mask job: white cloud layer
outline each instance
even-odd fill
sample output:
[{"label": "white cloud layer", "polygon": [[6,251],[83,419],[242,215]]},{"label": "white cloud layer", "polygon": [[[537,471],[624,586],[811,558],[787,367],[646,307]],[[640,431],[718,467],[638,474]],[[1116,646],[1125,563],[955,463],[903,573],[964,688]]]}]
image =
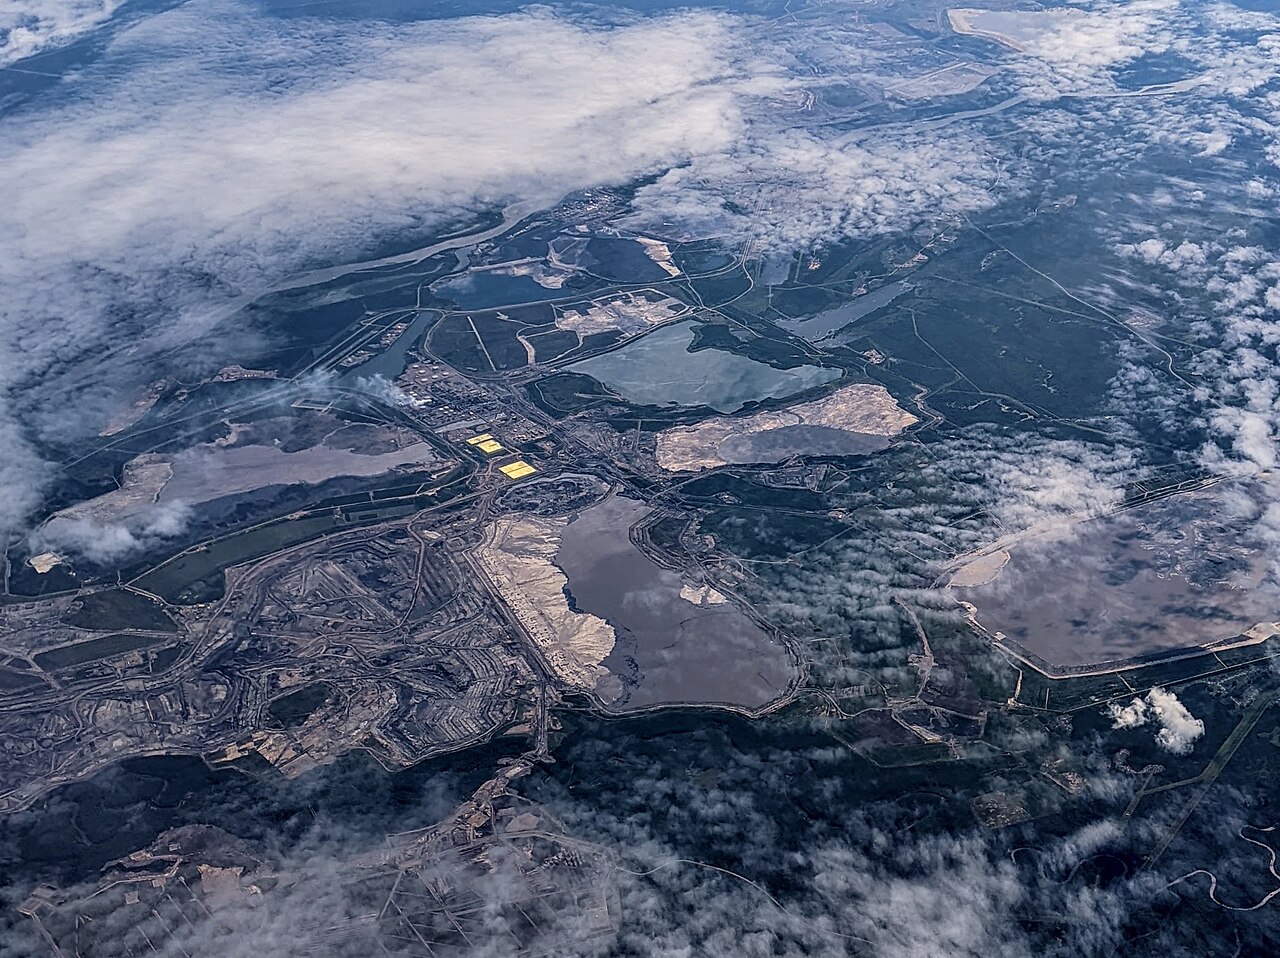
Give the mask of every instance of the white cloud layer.
[{"label": "white cloud layer", "polygon": [[1180,0],[1137,0],[1130,2],[1088,4],[1086,9],[1069,8],[1009,15],[1010,19],[1024,24],[1017,34],[1022,48],[1028,55],[1050,66],[1058,92],[1096,91],[1107,70],[1147,54],[1166,51],[1173,43],[1174,33],[1168,25],[1181,8]]},{"label": "white cloud layer", "polygon": [[702,155],[638,192],[635,225],[684,238],[738,236],[754,240],[757,249],[784,250],[807,247],[838,239],[866,237],[905,230],[925,222],[989,207],[996,201],[990,189],[998,179],[996,162],[973,134],[916,135],[903,131],[877,135],[874,143],[843,142],[837,137],[801,130],[781,130],[755,125],[729,150]]},{"label": "white cloud layer", "polygon": [[[205,333],[218,304],[310,265],[339,262],[400,231],[513,199],[551,201],[576,187],[624,181],[727,147],[743,125],[736,84],[758,70],[735,48],[728,18],[684,13],[611,27],[574,24],[544,12],[407,25],[269,20],[233,3],[211,0],[154,17],[119,34],[100,66],[64,83],[60,101],[0,122],[0,223],[0,331],[8,348],[0,358],[0,433],[11,453],[0,467],[0,480],[11,492],[0,506],[0,528],[17,524],[39,501],[43,469],[31,441],[70,433],[92,435],[133,384],[155,376],[154,358]],[[241,359],[253,344],[232,340],[230,358]]]},{"label": "white cloud layer", "polygon": [[[620,181],[729,143],[740,121],[726,78],[726,30],[715,17],[682,16],[610,30],[583,28],[539,13],[344,33],[324,25],[261,36],[272,25],[225,4],[202,4],[158,17],[124,34],[112,53],[136,62],[125,74],[95,81],[85,96],[9,131],[3,153],[5,227],[25,227],[15,273],[69,259],[131,275],[139,270],[198,266],[235,289],[368,242],[372,233],[400,228],[414,215],[435,215],[518,196],[549,200],[577,186]],[[81,216],[66,217],[72,200],[84,201]],[[233,48],[238,48],[235,71],[226,69]]]},{"label": "white cloud layer", "polygon": [[[784,39],[750,17],[692,12],[583,23],[543,10],[412,24],[267,18],[231,0],[196,0],[118,32],[100,63],[65,83],[45,109],[0,120],[0,286],[0,333],[11,348],[0,360],[1,427],[14,453],[0,469],[0,480],[15,491],[0,509],[0,527],[14,526],[40,502],[42,469],[35,443],[93,433],[139,382],[156,378],[156,356],[179,353],[221,318],[220,305],[310,267],[348,261],[399,233],[511,201],[547,203],[574,189],[659,175],[637,198],[635,220],[673,234],[754,239],[756,249],[806,247],[841,238],[899,231],[991,205],[999,165],[972,130],[922,135],[900,128],[853,140],[837,127],[805,130],[792,100],[812,78],[796,51],[820,49],[828,84],[857,75],[860,65],[802,30]],[[230,362],[252,362],[253,344],[236,331],[220,337]]]},{"label": "white cloud layer", "polygon": [[1108,708],[1115,729],[1129,729],[1141,727],[1152,721],[1159,726],[1156,733],[1156,743],[1164,750],[1176,755],[1184,755],[1190,753],[1196,741],[1204,735],[1205,727],[1203,720],[1195,718],[1175,694],[1160,688],[1151,688],[1145,698],[1135,697],[1128,705],[1122,706],[1114,702]]},{"label": "white cloud layer", "polygon": [[[1060,95],[1100,97],[1097,107],[1017,109],[952,123],[883,123],[850,133],[858,117],[808,114],[798,104],[902,67],[890,47],[876,47],[865,24],[829,18],[799,19],[784,31],[744,16],[686,12],[640,18],[576,21],[545,10],[391,26],[377,21],[269,18],[233,0],[195,0],[119,31],[100,60],[50,94],[42,109],[0,118],[0,283],[7,293],[0,305],[0,436],[11,453],[0,466],[9,495],[0,509],[0,528],[12,526],[37,507],[48,471],[34,450],[44,441],[94,433],[139,382],[155,378],[157,357],[180,351],[217,321],[220,305],[303,269],[356,258],[396,234],[512,200],[547,202],[580,187],[655,177],[638,195],[632,222],[670,236],[725,236],[760,250],[807,248],[840,239],[897,233],[982,211],[1018,193],[1040,159],[1070,150],[1079,130],[1106,155],[1131,160],[1166,128],[1209,162],[1227,161],[1249,131],[1247,120],[1205,107],[1217,96],[1254,94],[1278,70],[1263,38],[1228,40],[1214,30],[1239,29],[1229,10],[1160,0],[1077,4],[1079,15],[1049,18],[1024,36],[1025,52],[991,50],[1009,91],[1031,100]],[[1146,98],[1132,130],[1118,134],[1115,72],[1147,53],[1175,52],[1203,72],[1204,82],[1185,98]],[[1227,403],[1212,427],[1235,440],[1238,454],[1264,463],[1272,438],[1273,393],[1253,392],[1244,403]],[[1127,244],[1133,259],[1190,275],[1220,254],[1201,241],[1140,235]],[[1073,504],[1072,475],[1043,475],[1035,509],[1088,507],[1089,489]],[[221,336],[229,362],[253,362],[254,343],[238,329]],[[1271,283],[1245,269],[1228,294],[1267,300]],[[995,135],[1013,123],[1018,138]]]},{"label": "white cloud layer", "polygon": [[39,529],[31,538],[32,552],[46,551],[86,558],[97,563],[108,563],[132,556],[143,549],[156,546],[182,533],[188,521],[189,509],[181,501],[152,505],[126,520],[118,522],[101,522],[86,518],[56,517]]},{"label": "white cloud layer", "polygon": [[51,47],[62,45],[106,22],[122,4],[124,0],[0,0],[0,66],[11,64]]}]

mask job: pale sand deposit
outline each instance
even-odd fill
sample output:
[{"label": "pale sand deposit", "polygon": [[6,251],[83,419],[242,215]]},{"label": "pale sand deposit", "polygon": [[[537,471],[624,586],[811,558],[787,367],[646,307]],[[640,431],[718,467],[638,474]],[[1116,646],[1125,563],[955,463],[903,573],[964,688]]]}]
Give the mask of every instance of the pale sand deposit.
[{"label": "pale sand deposit", "polygon": [[652,293],[627,292],[620,295],[594,301],[589,306],[579,308],[567,307],[555,317],[554,323],[558,328],[575,332],[581,338],[596,333],[614,330],[626,332],[637,332],[682,316],[691,311],[685,304],[671,297],[654,298]]},{"label": "pale sand deposit", "polygon": [[886,439],[898,434],[920,420],[900,406],[884,387],[877,384],[858,383],[846,386],[820,399],[798,404],[781,410],[765,411],[742,417],[717,417],[692,426],[672,428],[659,433],[657,439],[657,461],[661,468],[670,471],[693,471],[734,463],[777,461],[798,452],[795,442],[785,441],[789,434],[802,445],[806,436],[815,438],[817,443],[809,451],[817,455],[874,450],[874,443],[864,450],[823,448],[823,438],[844,433],[850,438],[863,437]]},{"label": "pale sand deposit", "polygon": [[32,556],[27,560],[28,564],[39,574],[46,574],[59,565],[63,564],[62,558],[55,553],[49,552],[45,552],[40,554]]},{"label": "pale sand deposit", "polygon": [[554,563],[566,520],[519,515],[498,520],[491,529],[486,544],[475,553],[480,564],[511,611],[537,643],[551,668],[562,681],[573,687],[593,691],[610,675],[601,664],[615,646],[615,631],[603,618],[570,610],[565,590],[567,578]]},{"label": "pale sand deposit", "polygon": [[680,598],[695,605],[717,605],[726,603],[728,599],[719,591],[708,585],[692,585],[687,583],[682,585],[680,592]]},{"label": "pale sand deposit", "polygon": [[953,587],[976,587],[990,583],[998,576],[1010,559],[1010,554],[1003,549],[980,556],[969,562],[954,573],[948,584]]},{"label": "pale sand deposit", "polygon": [[162,491],[173,476],[171,457],[154,453],[145,453],[124,464],[121,484],[118,488],[55,513],[52,520],[86,520],[99,523],[115,522],[134,514],[158,501]]},{"label": "pale sand deposit", "polygon": [[646,255],[656,264],[673,277],[680,275],[680,269],[673,263],[671,251],[666,243],[658,240],[646,237],[637,237],[638,241],[644,248]]}]

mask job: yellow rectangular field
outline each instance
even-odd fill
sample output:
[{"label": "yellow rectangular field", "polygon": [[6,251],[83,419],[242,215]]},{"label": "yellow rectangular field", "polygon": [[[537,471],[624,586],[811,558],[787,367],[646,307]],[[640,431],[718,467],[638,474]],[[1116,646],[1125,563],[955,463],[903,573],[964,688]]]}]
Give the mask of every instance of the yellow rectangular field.
[{"label": "yellow rectangular field", "polygon": [[499,467],[502,473],[511,479],[519,479],[534,474],[537,470],[532,466],[520,459],[515,462]]}]

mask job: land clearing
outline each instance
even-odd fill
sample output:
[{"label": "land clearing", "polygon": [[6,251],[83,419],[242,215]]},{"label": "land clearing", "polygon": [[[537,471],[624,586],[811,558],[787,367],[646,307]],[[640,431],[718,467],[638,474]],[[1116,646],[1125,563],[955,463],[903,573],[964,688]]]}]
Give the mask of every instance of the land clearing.
[{"label": "land clearing", "polygon": [[695,425],[665,430],[657,436],[657,458],[659,466],[666,471],[695,471],[729,464],[779,461],[798,454],[821,455],[865,454],[885,447],[890,439],[920,420],[902,408],[883,385],[860,383],[843,387],[825,397],[779,410],[764,411],[743,417],[718,417]]}]

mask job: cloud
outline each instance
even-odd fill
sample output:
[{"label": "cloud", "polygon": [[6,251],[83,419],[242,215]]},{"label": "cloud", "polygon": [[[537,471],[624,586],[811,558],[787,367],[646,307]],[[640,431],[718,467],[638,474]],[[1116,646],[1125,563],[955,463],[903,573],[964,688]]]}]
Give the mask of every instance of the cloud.
[{"label": "cloud", "polygon": [[1020,531],[1044,524],[1063,525],[1087,516],[1103,514],[1123,501],[1125,482],[1136,478],[1138,465],[1135,455],[1128,448],[1069,441],[1048,441],[1029,439],[1022,443],[1010,444],[993,450],[985,468],[988,475],[987,486],[993,512],[1003,526],[1011,531]]},{"label": "cloud", "polygon": [[[193,861],[246,866],[246,882],[277,873],[283,881],[265,880],[266,895],[250,894],[210,913],[191,908],[188,921],[169,926],[182,945],[157,929],[167,919],[105,900],[93,916],[98,933],[88,952],[103,958],[136,954],[141,932],[154,934],[160,954],[192,958],[315,955],[337,958],[366,958],[372,951],[369,934],[333,935],[317,944],[315,937],[353,917],[357,926],[384,902],[385,886],[371,892],[354,879],[365,874],[351,859],[376,860],[387,849],[386,835],[434,825],[476,787],[475,775],[436,765],[429,773],[386,774],[375,762],[348,758],[298,779],[256,784],[236,774],[182,789],[184,801],[160,808],[130,785],[132,774],[114,767],[95,776],[88,789],[91,805],[105,795],[120,814],[109,836],[90,838],[68,825],[80,812],[85,796],[60,792],[33,808],[7,817],[0,835],[0,906],[10,906],[0,924],[0,953],[17,958],[48,958],[50,946],[36,935],[34,923],[17,913],[16,906],[43,880],[51,880],[73,900],[92,894],[116,857],[153,845],[163,856],[171,838],[180,842]],[[18,846],[34,839],[50,849],[51,858],[37,865]],[[475,884],[481,893],[501,891],[499,874]],[[63,834],[56,844],[46,836]]]},{"label": "cloud", "polygon": [[228,301],[300,270],[357,256],[388,239],[517,199],[546,204],[574,188],[626,181],[730,144],[743,123],[734,83],[757,69],[734,44],[731,18],[690,12],[619,24],[579,23],[543,11],[415,24],[268,18],[232,2],[209,0],[155,16],[120,32],[97,64],[65,82],[39,109],[0,120],[0,282],[6,290],[0,321],[7,348],[0,361],[1,435],[9,441],[0,479],[9,491],[0,510],[0,527],[17,525],[38,501],[46,473],[36,448],[91,436],[136,387],[175,367],[182,371],[251,358],[260,344],[240,328],[203,341]]},{"label": "cloud", "polygon": [[55,516],[30,536],[30,547],[36,552],[46,551],[83,558],[97,564],[109,564],[128,558],[182,534],[186,529],[190,510],[183,502],[175,501],[148,505],[124,520],[116,522],[96,521],[92,518]]},{"label": "cloud", "polygon": [[[944,124],[883,123],[858,131],[858,118],[807,113],[796,104],[807,91],[836,94],[903,64],[859,22],[801,21],[783,35],[751,17],[702,13],[582,20],[545,10],[394,26],[360,20],[272,19],[231,0],[198,0],[118,31],[102,59],[52,92],[42,108],[0,119],[0,162],[10,174],[0,186],[0,332],[11,347],[0,361],[0,434],[9,450],[0,477],[11,493],[0,508],[0,527],[17,525],[37,507],[51,471],[42,461],[90,434],[144,382],[225,362],[252,362],[267,331],[233,326],[210,337],[227,304],[301,270],[365,255],[375,246],[517,198],[543,204],[576,187],[654,177],[636,195],[631,224],[672,236],[709,236],[758,250],[787,250],[894,233],[975,213],[1016,197],[1033,179],[1035,158],[1096,149],[1098,161],[1130,162],[1163,136],[1167,147],[1211,152],[1205,162],[1229,163],[1247,138],[1243,111],[1208,109],[1269,63],[1264,41],[1199,24],[1195,6],[1158,2],[1084,4],[1080,15],[1044,18],[1027,54],[991,53],[1014,63],[1009,91],[1029,95],[1045,70],[1077,71],[1113,87],[1110,71],[1142,54],[1169,50],[1220,73],[1184,96],[1143,98],[1119,125],[1116,101],[1023,109]],[[1166,238],[1153,234],[1117,239],[1130,261],[1199,278],[1222,253],[1201,237]],[[1272,402],[1256,391],[1246,412],[1224,411],[1209,421],[1229,454],[1267,463]],[[1280,282],[1243,271],[1221,295],[1262,300]],[[1115,400],[1156,402],[1159,383],[1141,381],[1132,362]],[[1039,475],[1046,495],[1069,495],[1070,476]],[[1021,151],[999,135],[1012,122],[1033,148]],[[1199,46],[1185,42],[1203,26],[1208,30]],[[1216,6],[1202,16],[1230,21]]]},{"label": "cloud", "polygon": [[1047,101],[1063,96],[1107,96],[1117,91],[1115,70],[1143,56],[1163,53],[1173,48],[1193,21],[1179,0],[1134,0],[1115,2],[1097,0],[1064,6],[1026,10],[1004,10],[979,16],[974,24],[979,30],[997,32],[1017,51],[1005,53],[1022,95],[1036,101]]},{"label": "cloud", "polygon": [[[792,720],[770,729],[767,719],[744,749],[735,731],[699,729],[669,740],[659,749],[641,745],[648,730],[618,738],[613,730],[566,743],[558,758],[578,769],[536,789],[577,835],[613,846],[621,856],[622,926],[616,954],[736,956],[871,955],[900,958],[924,955],[1007,957],[1107,954],[1133,931],[1133,916],[1147,914],[1164,883],[1158,874],[1130,874],[1113,881],[1097,881],[1089,863],[1142,850],[1151,837],[1140,819],[1122,831],[1097,805],[996,831],[976,826],[965,807],[975,791],[1002,787],[990,774],[980,784],[963,775],[918,792],[840,749],[800,743]],[[1119,811],[1130,796],[1132,782],[1102,801]],[[590,776],[597,766],[618,771],[607,782]],[[1197,953],[1175,948],[1172,955]]]},{"label": "cloud", "polygon": [[[1259,245],[1230,244],[1217,237],[1202,241],[1154,239],[1118,247],[1122,254],[1139,259],[1173,281],[1165,295],[1172,304],[1170,333],[1186,336],[1199,347],[1185,362],[1196,383],[1174,403],[1158,402],[1159,419],[1169,437],[1188,446],[1186,456],[1208,471],[1222,476],[1251,477],[1247,493],[1254,498],[1255,538],[1267,548],[1274,580],[1280,572],[1280,533],[1275,508],[1280,489],[1270,472],[1280,461],[1280,380],[1274,356],[1280,340],[1280,294],[1274,293],[1280,280],[1280,256]],[[1131,390],[1128,416],[1142,415]]]},{"label": "cloud", "polygon": [[700,155],[637,192],[633,225],[684,239],[732,236],[751,239],[763,250],[780,251],[809,248],[847,239],[906,232],[922,223],[987,208],[997,201],[991,190],[998,178],[998,165],[976,136],[960,132],[930,136],[890,130],[858,143],[846,137],[794,129],[772,129],[764,122],[758,123],[728,151]]},{"label": "cloud", "polygon": [[0,5],[0,66],[16,62],[49,48],[64,44],[108,21],[125,0],[5,0]]},{"label": "cloud", "polygon": [[1190,754],[1195,742],[1205,734],[1204,721],[1195,718],[1173,693],[1159,688],[1152,688],[1144,699],[1136,696],[1126,707],[1112,702],[1108,708],[1115,729],[1129,729],[1141,727],[1151,721],[1157,724],[1156,742],[1162,749],[1176,755]]},{"label": "cloud", "polygon": [[1205,729],[1204,722],[1194,717],[1173,693],[1154,687],[1148,692],[1147,699],[1155,721],[1161,726],[1156,737],[1157,745],[1174,754],[1187,754],[1192,750],[1194,742],[1204,735]]},{"label": "cloud", "polygon": [[1130,705],[1122,706],[1116,703],[1111,703],[1108,708],[1113,722],[1113,728],[1120,729],[1127,729],[1141,727],[1148,721],[1148,710],[1146,702],[1139,698],[1134,698]]},{"label": "cloud", "polygon": [[[902,446],[879,453],[878,467],[896,481],[864,489],[853,483],[828,495],[828,502],[850,518],[847,525],[819,526],[812,530],[818,541],[804,540],[804,526],[793,531],[788,520],[751,517],[757,526],[745,537],[748,543],[761,543],[763,555],[747,585],[749,597],[804,646],[813,683],[826,689],[865,684],[870,676],[909,695],[915,690],[916,671],[907,667],[907,654],[920,650],[912,632],[903,628],[902,613],[891,601],[895,595],[909,602],[931,631],[935,626],[945,634],[969,633],[954,594],[935,585],[949,562],[1005,536],[1036,529],[1037,541],[1060,553],[1063,541],[1081,528],[1076,520],[1105,513],[1122,501],[1126,485],[1146,473],[1136,454],[1124,444],[1056,439],[1027,430],[1019,433],[976,427],[938,437],[923,447]],[[736,529],[704,523],[701,530],[721,537],[730,551],[741,541]],[[973,675],[988,667],[978,650],[966,652],[966,671]]]},{"label": "cloud", "polygon": [[1172,270],[1201,270],[1206,263],[1206,253],[1203,247],[1185,240],[1175,247],[1171,247],[1158,238],[1151,238],[1132,245],[1122,245],[1116,248],[1123,255],[1131,255],[1150,265],[1158,264]]},{"label": "cloud", "polygon": [[[329,261],[422,218],[440,220],[453,213],[518,197],[549,202],[573,187],[625,180],[727,142],[740,121],[726,79],[726,26],[715,17],[687,15],[609,29],[580,26],[543,13],[403,26],[344,28],[319,20],[292,25],[256,16],[244,8],[215,2],[190,5],[127,30],[111,47],[111,63],[59,107],[11,126],[4,151],[8,183],[6,224],[26,227],[12,269],[48,269],[63,258],[154,287],[158,273],[202,273],[214,292],[243,290],[303,266]],[[83,203],[81,217],[62,218],[75,202]],[[75,155],[74,167],[55,159]]]},{"label": "cloud", "polygon": [[806,24],[784,37],[752,17],[696,12],[583,20],[537,8],[507,15],[408,23],[268,17],[236,0],[198,0],[117,30],[100,59],[63,82],[35,109],[0,117],[0,285],[0,331],[10,348],[0,360],[0,433],[10,440],[0,479],[13,492],[0,507],[0,527],[18,526],[39,502],[48,474],[41,460],[94,435],[112,413],[133,401],[138,386],[168,374],[187,381],[224,363],[252,363],[272,331],[227,324],[227,307],[306,269],[340,263],[516,200],[535,208],[579,188],[656,177],[636,195],[631,223],[672,236],[702,236],[782,250],[899,231],[991,207],[1017,178],[980,133],[963,126],[914,131],[901,123],[864,135],[814,121],[795,102],[812,85],[837,90],[864,75],[871,55],[858,52],[867,29],[859,23]]},{"label": "cloud", "polygon": [[[1147,932],[1145,949],[1170,956],[1213,954],[1186,931],[1206,924],[1202,909],[1168,909],[1167,881],[1190,861],[1240,876],[1240,856],[1200,830],[1239,825],[1230,795],[1208,816],[1193,817],[1160,868],[1129,871],[1164,833],[1141,814],[1121,828],[1118,816],[1139,780],[1104,772],[1089,740],[1074,738],[1069,751],[1091,786],[1057,813],[995,831],[979,827],[966,808],[976,792],[1020,788],[1022,760],[941,774],[892,778],[820,733],[806,736],[792,718],[708,724],[677,730],[638,719],[633,727],[568,715],[555,763],[522,780],[516,789],[561,819],[575,838],[602,845],[620,857],[621,929],[613,954],[730,956],[879,955],[896,958],[927,954],[1000,958],[1105,954]],[[328,955],[369,954],[369,938],[352,922],[351,936],[306,943],[308,931],[332,928],[348,917],[376,914],[387,890],[352,881],[351,857],[376,858],[386,833],[421,828],[441,818],[477,785],[474,764],[431,763],[393,776],[365,760],[347,759],[292,781],[234,776],[186,795],[150,818],[128,803],[137,777],[96,781],[31,810],[9,835],[16,844],[51,832],[88,805],[120,808],[121,830],[147,836],[110,853],[124,855],[173,823],[213,823],[253,841],[246,852],[289,880],[262,884],[245,906],[226,905],[205,921],[189,909],[190,925],[170,925],[189,955],[301,954],[308,944]],[[34,864],[24,863],[0,876],[0,892],[19,902],[42,876]],[[77,873],[96,883],[88,837],[67,839]],[[500,868],[472,887],[488,906],[504,897]],[[145,927],[154,918],[118,909],[94,920]],[[41,955],[42,944],[0,932],[14,954]]]},{"label": "cloud", "polygon": [[1166,50],[1173,41],[1173,33],[1168,28],[1168,20],[1179,11],[1179,0],[1139,0],[1135,2],[1089,4],[1084,10],[1072,8],[1024,13],[1020,17],[1030,29],[1018,30],[1019,43],[1029,54],[1064,72],[1078,75],[1091,73],[1129,61],[1146,54]]}]

